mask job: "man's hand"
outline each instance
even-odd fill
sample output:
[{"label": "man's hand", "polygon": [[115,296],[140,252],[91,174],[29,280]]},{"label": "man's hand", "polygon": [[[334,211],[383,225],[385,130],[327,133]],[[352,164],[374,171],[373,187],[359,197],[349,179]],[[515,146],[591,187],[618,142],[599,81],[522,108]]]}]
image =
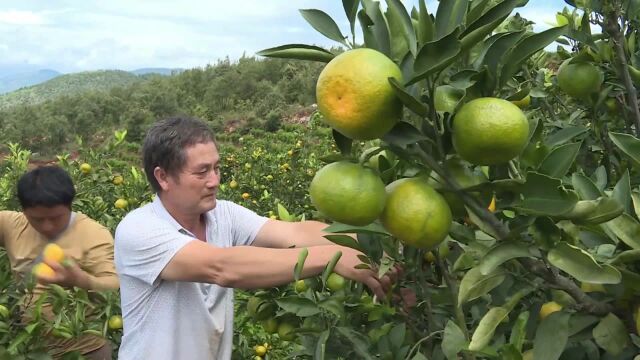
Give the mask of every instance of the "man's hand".
[{"label": "man's hand", "polygon": [[63,264],[53,261],[43,261],[54,270],[53,276],[43,276],[37,275],[37,281],[45,285],[50,284],[56,284],[65,287],[77,287],[87,289],[89,288],[89,279],[88,274],[84,271],[72,260],[66,260]]},{"label": "man's hand", "polygon": [[347,247],[340,247],[342,255],[335,268],[335,272],[345,277],[355,281],[360,282],[368,286],[379,299],[384,299],[395,283],[402,269],[397,266],[392,267],[385,275],[379,278],[375,269],[357,269],[356,266],[363,263],[359,256],[365,256],[361,252]]}]

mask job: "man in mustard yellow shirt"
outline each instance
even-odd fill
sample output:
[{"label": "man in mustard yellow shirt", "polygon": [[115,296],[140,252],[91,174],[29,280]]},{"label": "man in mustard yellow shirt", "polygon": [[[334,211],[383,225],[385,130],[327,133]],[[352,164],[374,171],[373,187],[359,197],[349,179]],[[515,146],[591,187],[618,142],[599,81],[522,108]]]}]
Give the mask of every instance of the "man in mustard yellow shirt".
[{"label": "man in mustard yellow shirt", "polygon": [[[63,264],[44,260],[55,272],[52,276],[38,276],[38,284],[34,290],[34,294],[38,295],[44,292],[47,284],[53,283],[66,287],[75,287],[96,291],[117,289],[119,285],[113,262],[113,238],[108,229],[83,214],[72,211],[71,205],[75,196],[75,190],[72,180],[64,170],[56,166],[45,166],[27,172],[18,180],[18,197],[23,212],[7,211],[0,211],[0,243],[6,250],[13,274],[20,281],[27,278],[36,263],[43,261],[42,252],[47,244],[54,243],[61,247],[66,259],[72,260]],[[72,351],[78,351],[86,358],[92,360],[111,360],[111,346],[105,338],[89,335],[76,339],[47,338],[48,352],[55,358]]]}]

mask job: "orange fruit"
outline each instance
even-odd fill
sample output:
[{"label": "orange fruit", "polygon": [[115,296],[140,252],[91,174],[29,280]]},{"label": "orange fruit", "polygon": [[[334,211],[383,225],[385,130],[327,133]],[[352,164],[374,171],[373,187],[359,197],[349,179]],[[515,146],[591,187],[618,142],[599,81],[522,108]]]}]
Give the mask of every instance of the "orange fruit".
[{"label": "orange fruit", "polygon": [[295,326],[292,324],[288,322],[282,322],[278,327],[278,334],[281,340],[287,341],[291,341],[295,339]]},{"label": "orange fruit", "polygon": [[238,184],[236,180],[232,180],[229,184],[229,187],[232,189],[234,189],[238,187]]},{"label": "orange fruit", "polygon": [[451,211],[444,198],[437,191],[427,184],[427,179],[423,177],[398,179],[387,186],[387,200],[386,205],[380,218],[387,231],[407,245],[422,248],[431,248],[442,242],[448,234],[452,221]]},{"label": "orange fruit", "polygon": [[261,323],[264,329],[268,334],[272,334],[277,333],[279,324],[277,319],[275,318],[271,318],[261,321]]},{"label": "orange fruit", "polygon": [[401,70],[393,61],[383,54],[375,50],[366,48],[362,48],[347,51],[337,56],[328,63],[320,74],[316,86],[316,94],[318,110],[322,114],[323,121],[336,130],[346,136],[353,139],[367,140],[381,137],[385,134],[401,119],[403,107],[401,102],[397,97],[387,78],[393,77],[403,84],[403,76]]},{"label": "orange fruit", "polygon": [[436,88],[434,92],[435,100],[434,98],[435,108],[436,111],[444,112],[453,113],[458,103],[462,97],[463,92],[457,89],[450,85],[441,85]]},{"label": "orange fruit", "polygon": [[529,133],[529,125],[526,117],[522,110],[507,100],[495,98],[478,98],[467,103],[456,113],[453,123],[453,143],[454,147],[461,158],[477,165],[493,165],[507,162],[520,154],[527,144]]},{"label": "orange fruit", "polygon": [[267,349],[263,346],[262,345],[258,345],[254,347],[254,351],[256,356],[262,357],[263,356],[267,353]]},{"label": "orange fruit", "polygon": [[122,176],[121,175],[117,175],[113,177],[112,183],[115,185],[120,185],[122,184],[124,180]]},{"label": "orange fruit", "polygon": [[125,209],[128,205],[128,201],[125,199],[120,198],[115,201],[114,206],[119,209]]},{"label": "orange fruit", "polygon": [[80,169],[83,174],[87,174],[90,173],[92,168],[90,164],[86,163],[82,163],[80,166]]},{"label": "orange fruit", "polygon": [[582,99],[586,98],[595,92],[598,92],[603,82],[603,74],[600,69],[590,63],[584,62],[580,62],[568,63],[573,59],[566,59],[561,65],[558,70],[557,76],[558,86],[566,93],[573,98]]},{"label": "orange fruit", "polygon": [[331,273],[327,279],[327,288],[331,291],[333,292],[338,291],[344,288],[346,284],[346,282],[345,278],[340,275],[336,273]]},{"label": "orange fruit", "polygon": [[297,293],[301,293],[307,290],[307,285],[305,281],[301,279],[296,282],[294,288]]},{"label": "orange fruit", "polygon": [[32,269],[32,273],[38,277],[49,278],[55,276],[55,272],[51,267],[44,263],[37,263]]},{"label": "orange fruit", "polygon": [[376,220],[384,208],[385,200],[385,188],[384,184],[374,171],[357,164],[346,161],[339,161],[325,166],[317,172],[311,182],[309,190],[312,203],[322,214],[335,221],[358,226],[366,225]]},{"label": "orange fruit", "polygon": [[250,198],[250,194],[245,192],[246,193],[244,193],[240,196],[245,200],[246,200]]},{"label": "orange fruit", "polygon": [[54,243],[50,243],[45,246],[45,247],[43,251],[43,259],[49,262],[54,262],[61,263],[64,259],[65,257],[64,252],[60,246]]},{"label": "orange fruit", "polygon": [[111,330],[115,330],[122,329],[123,325],[123,321],[121,316],[119,315],[113,315],[109,318],[108,323],[108,328]]}]

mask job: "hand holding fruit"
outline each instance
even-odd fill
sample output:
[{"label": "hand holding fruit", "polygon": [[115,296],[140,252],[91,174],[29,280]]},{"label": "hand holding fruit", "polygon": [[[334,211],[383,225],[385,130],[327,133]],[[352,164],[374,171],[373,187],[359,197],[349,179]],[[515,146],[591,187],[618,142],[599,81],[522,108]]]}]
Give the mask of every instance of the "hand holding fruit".
[{"label": "hand holding fruit", "polygon": [[362,264],[362,260],[357,256],[362,255],[360,251],[345,247],[341,249],[342,255],[335,268],[334,272],[347,278],[364,284],[371,289],[377,298],[385,298],[385,294],[389,291],[397,279],[398,273],[398,267],[392,267],[384,276],[380,277],[374,269],[359,269],[355,267]]},{"label": "hand holding fruit", "polygon": [[56,284],[68,287],[76,286],[84,288],[88,288],[88,284],[89,280],[87,274],[74,262],[70,259],[65,258],[63,250],[56,243],[51,243],[46,246],[43,252],[43,262],[36,264],[32,270],[38,282],[44,284]]}]

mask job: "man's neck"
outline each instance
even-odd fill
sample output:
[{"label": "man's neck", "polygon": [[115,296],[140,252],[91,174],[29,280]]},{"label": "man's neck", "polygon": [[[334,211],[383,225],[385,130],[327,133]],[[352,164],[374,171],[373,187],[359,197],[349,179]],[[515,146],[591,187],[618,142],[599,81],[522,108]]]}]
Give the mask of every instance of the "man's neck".
[{"label": "man's neck", "polygon": [[180,225],[185,229],[194,234],[199,234],[205,225],[205,219],[204,214],[192,213],[187,213],[175,206],[169,201],[160,197],[162,204],[167,211],[176,221]]}]

